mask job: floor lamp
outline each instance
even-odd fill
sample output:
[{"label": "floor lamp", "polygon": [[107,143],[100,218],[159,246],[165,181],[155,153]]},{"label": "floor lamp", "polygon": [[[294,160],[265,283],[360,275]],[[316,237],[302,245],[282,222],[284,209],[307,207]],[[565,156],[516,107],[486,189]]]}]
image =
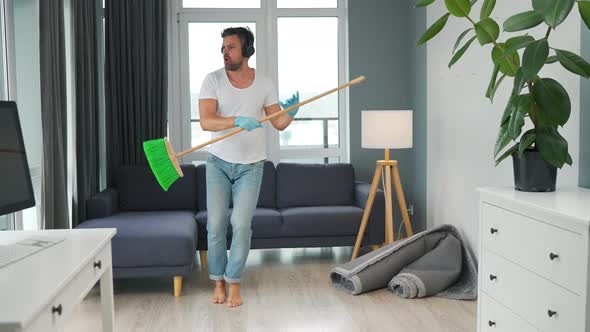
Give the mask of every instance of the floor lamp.
[{"label": "floor lamp", "polygon": [[413,111],[409,110],[388,111],[362,111],[362,148],[373,149],[385,149],[385,159],[377,161],[371,187],[353,252],[352,259],[357,257],[371,212],[375,197],[382,174],[384,172],[385,216],[385,245],[394,241],[391,177],[393,177],[394,185],[407,236],[413,235],[407,208],[398,171],[398,161],[389,159],[389,149],[399,149],[412,148],[413,143],[412,116]]}]

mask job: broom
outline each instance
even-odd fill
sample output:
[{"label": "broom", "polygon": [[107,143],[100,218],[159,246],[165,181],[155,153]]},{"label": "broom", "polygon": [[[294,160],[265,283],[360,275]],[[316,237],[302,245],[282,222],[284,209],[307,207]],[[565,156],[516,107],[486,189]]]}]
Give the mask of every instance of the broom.
[{"label": "broom", "polygon": [[[179,177],[183,177],[183,173],[178,162],[178,158],[211,144],[236,134],[245,129],[237,128],[229,133],[176,154],[175,153],[166,137],[158,139],[146,141],[143,144],[145,154],[151,169],[161,187],[166,191]],[[309,103],[315,100],[334,92],[359,83],[365,80],[365,76],[360,76],[355,79],[337,87],[285,109],[281,111],[265,117],[259,121],[261,123],[279,116],[291,110]]]}]

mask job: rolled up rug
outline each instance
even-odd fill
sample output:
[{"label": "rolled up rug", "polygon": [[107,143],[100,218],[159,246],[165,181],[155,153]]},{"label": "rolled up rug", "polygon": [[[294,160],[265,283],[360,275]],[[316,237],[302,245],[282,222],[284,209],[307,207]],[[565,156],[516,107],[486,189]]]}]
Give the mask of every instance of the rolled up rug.
[{"label": "rolled up rug", "polygon": [[[401,278],[398,288],[401,293],[405,292],[410,295],[414,292],[417,298],[420,294],[419,289],[424,289],[423,294],[434,293],[434,290],[449,286],[433,295],[453,299],[472,300],[477,298],[477,271],[475,262],[471,253],[467,250],[460,234],[453,225],[444,225],[419,233],[409,238],[391,243],[349,262],[333,268],[330,273],[330,278],[333,285],[354,296],[372,290],[388,287],[394,277],[401,273],[404,268],[409,267],[402,273],[406,273],[406,279]],[[414,267],[423,271],[432,271],[428,273],[418,272],[409,268],[411,264],[417,261],[438,247],[443,245],[433,253],[433,258],[439,257],[439,261],[429,258]],[[453,272],[449,273],[448,268],[452,271],[459,269],[460,273],[453,283],[449,285]],[[456,251],[452,238],[447,237],[450,233],[460,244],[460,251]],[[409,280],[413,280],[415,284],[420,286],[409,286]],[[447,276],[438,281],[437,274]],[[423,287],[418,283],[424,283]]]},{"label": "rolled up rug", "polygon": [[400,273],[393,277],[387,287],[397,295],[404,298],[421,298],[435,295],[444,290],[456,282],[460,275],[462,268],[462,256],[461,242],[449,232],[445,237],[441,239],[434,248],[412,263],[401,270]]}]

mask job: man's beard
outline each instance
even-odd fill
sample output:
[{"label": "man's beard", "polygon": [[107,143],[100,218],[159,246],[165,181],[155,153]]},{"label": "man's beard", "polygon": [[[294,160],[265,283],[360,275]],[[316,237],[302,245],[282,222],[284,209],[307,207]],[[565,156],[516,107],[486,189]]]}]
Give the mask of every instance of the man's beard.
[{"label": "man's beard", "polygon": [[225,69],[229,71],[237,71],[242,65],[243,61],[241,61],[238,63],[234,63],[230,61],[225,65]]}]

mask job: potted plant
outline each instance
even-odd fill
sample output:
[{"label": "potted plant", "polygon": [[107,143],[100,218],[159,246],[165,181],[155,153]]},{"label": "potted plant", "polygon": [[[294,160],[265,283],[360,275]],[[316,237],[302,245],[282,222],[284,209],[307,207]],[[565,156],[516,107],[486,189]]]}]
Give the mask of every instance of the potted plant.
[{"label": "potted plant", "polygon": [[[513,78],[513,88],[501,119],[499,131],[494,149],[496,165],[509,156],[513,158],[515,189],[525,191],[554,191],[555,187],[557,168],[562,168],[564,164],[572,165],[572,159],[568,151],[568,143],[560,134],[558,129],[566,124],[570,116],[571,106],[569,95],[563,86],[556,80],[548,77],[540,77],[539,73],[543,66],[559,62],[566,70],[585,78],[590,78],[590,64],[577,54],[548,46],[551,31],[564,21],[576,5],[581,16],[587,27],[590,28],[590,0],[532,0],[531,10],[515,14],[503,22],[503,31],[508,32],[524,31],[543,24],[547,26],[546,33],[538,39],[527,33],[504,40],[500,40],[500,27],[490,16],[494,9],[497,0],[484,0],[479,15],[479,21],[474,20],[473,7],[478,0],[444,0],[448,12],[436,21],[420,38],[417,45],[422,45],[437,35],[445,26],[451,16],[463,19],[471,26],[459,35],[453,49],[453,55],[449,63],[449,69],[461,58],[476,39],[482,46],[491,44],[491,53],[490,60],[493,65],[492,75],[485,96],[492,101],[497,90],[506,77]],[[437,0],[420,0],[415,7],[425,7]],[[532,124],[532,129],[522,132],[527,118]]]}]

